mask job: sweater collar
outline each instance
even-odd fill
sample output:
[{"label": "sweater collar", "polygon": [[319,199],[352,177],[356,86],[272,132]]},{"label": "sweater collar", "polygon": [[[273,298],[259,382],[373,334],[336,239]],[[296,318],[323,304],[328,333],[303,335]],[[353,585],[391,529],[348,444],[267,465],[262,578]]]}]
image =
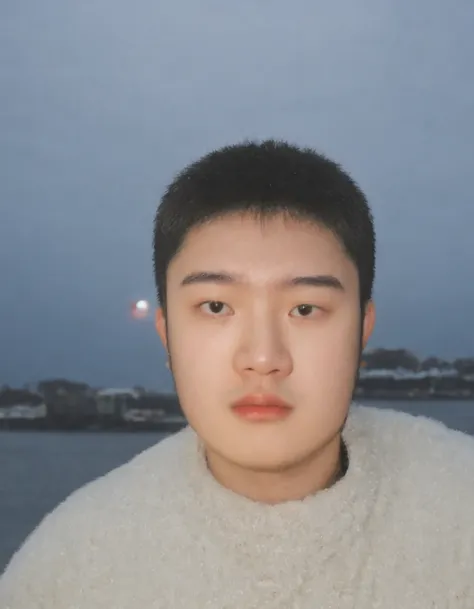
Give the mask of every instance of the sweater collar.
[{"label": "sweater collar", "polygon": [[[190,428],[185,431],[189,436],[184,466],[186,487],[193,494],[188,504],[192,518],[207,539],[224,546],[238,560],[261,560],[261,565],[267,565],[269,579],[273,568],[282,571],[277,558],[283,552],[291,552],[292,558],[288,565],[288,577],[300,576],[303,565],[311,555],[320,564],[345,547],[350,546],[361,533],[374,505],[378,487],[381,478],[374,444],[373,431],[360,420],[359,407],[353,407],[349,415],[343,437],[347,450],[349,463],[346,474],[332,486],[302,500],[270,505],[259,503],[237,494],[219,484],[208,470],[202,446],[194,432]],[[274,560],[268,561],[270,555]]]}]

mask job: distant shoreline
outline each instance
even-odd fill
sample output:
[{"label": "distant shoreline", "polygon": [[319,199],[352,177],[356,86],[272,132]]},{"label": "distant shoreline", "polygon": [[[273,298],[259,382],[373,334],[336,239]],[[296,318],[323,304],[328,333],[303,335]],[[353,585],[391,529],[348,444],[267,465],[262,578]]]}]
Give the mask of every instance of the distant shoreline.
[{"label": "distant shoreline", "polygon": [[131,433],[149,432],[166,434],[175,433],[183,428],[188,424],[184,418],[181,420],[173,420],[172,422],[164,420],[159,422],[129,423],[120,422],[105,425],[93,420],[85,421],[69,421],[63,424],[46,420],[33,419],[29,420],[21,419],[0,419],[0,433],[16,432],[20,431],[31,432],[69,432],[74,433],[78,432],[99,433]]},{"label": "distant shoreline", "polygon": [[355,395],[354,400],[377,401],[386,401],[409,402],[422,401],[426,402],[453,401],[457,401],[474,402],[474,395],[443,395],[439,394],[425,395],[420,394],[411,396],[403,395],[384,394],[376,395],[371,394],[369,395],[359,395]]},{"label": "distant shoreline", "polygon": [[[110,421],[106,423],[93,417],[62,421],[47,418],[39,419],[0,419],[0,432],[32,431],[37,432],[67,432],[76,433],[81,432],[96,433],[139,433],[143,432],[165,434],[173,434],[187,426],[186,418],[179,416],[174,416],[170,418],[165,418],[160,421],[129,422],[121,420]],[[471,403],[474,412],[474,396],[459,396],[425,395],[405,396],[382,394],[378,395],[354,395],[354,403],[384,402],[389,403],[410,403],[423,402],[427,403],[452,402],[462,402]]]}]

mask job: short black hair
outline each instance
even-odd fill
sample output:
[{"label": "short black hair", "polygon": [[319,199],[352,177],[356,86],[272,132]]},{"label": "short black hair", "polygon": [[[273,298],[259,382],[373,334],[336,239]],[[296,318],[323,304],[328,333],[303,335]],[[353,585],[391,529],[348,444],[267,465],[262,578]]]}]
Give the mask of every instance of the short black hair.
[{"label": "short black hair", "polygon": [[361,308],[372,298],[375,269],[375,235],[372,214],[365,195],[349,175],[336,163],[312,149],[299,147],[283,141],[266,140],[262,142],[248,141],[218,149],[204,156],[181,171],[166,189],[157,211],[154,226],[154,271],[159,303],[166,313],[166,277],[168,266],[181,247],[188,233],[194,228],[214,219],[233,213],[250,213],[261,219],[284,214],[296,219],[308,220],[326,228],[334,234],[358,270],[360,291]]}]

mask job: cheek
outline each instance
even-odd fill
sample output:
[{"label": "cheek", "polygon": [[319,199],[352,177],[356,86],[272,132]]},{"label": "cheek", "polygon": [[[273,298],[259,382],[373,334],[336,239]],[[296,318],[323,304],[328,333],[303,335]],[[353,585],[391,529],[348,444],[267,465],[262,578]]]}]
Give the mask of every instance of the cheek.
[{"label": "cheek", "polygon": [[182,408],[188,416],[195,410],[199,409],[201,416],[205,416],[204,410],[209,410],[206,405],[211,407],[216,398],[220,393],[220,387],[228,385],[230,371],[228,345],[222,333],[203,332],[198,328],[184,324],[176,325],[176,331],[171,324],[169,334],[174,382],[181,401]]},{"label": "cheek", "polygon": [[229,336],[229,332],[218,327],[212,327],[212,325],[201,324],[197,325],[183,325],[176,332],[172,332],[171,339],[173,355],[173,362],[177,367],[182,368],[189,372],[197,371],[210,371],[215,370],[215,366],[223,363],[224,357],[229,355],[233,345],[232,341]]},{"label": "cheek", "polygon": [[316,370],[325,371],[329,369],[339,369],[354,366],[358,359],[360,347],[360,325],[359,318],[352,310],[338,314],[318,325],[308,327],[303,336],[299,334],[293,337],[293,345],[292,349],[295,356],[300,359],[300,363],[306,362]]},{"label": "cheek", "polygon": [[339,407],[345,408],[347,404],[351,400],[359,361],[360,329],[358,319],[352,315],[342,319],[338,319],[324,327],[307,334],[304,341],[296,341],[293,348],[294,371],[292,386],[300,401],[307,404],[310,410],[316,405],[316,411],[336,414]]}]

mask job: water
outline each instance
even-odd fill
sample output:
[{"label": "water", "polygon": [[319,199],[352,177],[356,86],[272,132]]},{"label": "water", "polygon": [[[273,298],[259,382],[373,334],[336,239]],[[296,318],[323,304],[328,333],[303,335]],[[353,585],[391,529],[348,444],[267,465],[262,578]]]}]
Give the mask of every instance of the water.
[{"label": "water", "polygon": [[[11,556],[46,513],[51,510],[76,489],[127,461],[135,455],[157,442],[164,436],[154,433],[92,433],[6,432],[0,434],[0,573]],[[376,403],[378,407],[398,409],[439,419],[451,427],[474,434],[474,402],[455,401],[450,403],[442,402],[396,402]]]}]

